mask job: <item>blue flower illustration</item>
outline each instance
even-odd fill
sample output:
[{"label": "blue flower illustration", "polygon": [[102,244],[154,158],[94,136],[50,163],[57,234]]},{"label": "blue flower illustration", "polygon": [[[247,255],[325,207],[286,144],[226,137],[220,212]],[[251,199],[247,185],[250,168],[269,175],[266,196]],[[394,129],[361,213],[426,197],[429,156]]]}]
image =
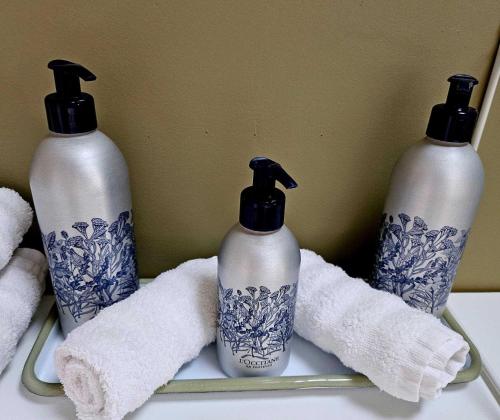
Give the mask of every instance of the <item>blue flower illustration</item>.
[{"label": "blue flower illustration", "polygon": [[372,282],[373,287],[393,293],[403,298],[409,305],[430,313],[437,314],[444,309],[468,235],[468,231],[462,230],[458,236],[458,229],[446,225],[438,230],[429,230],[428,226],[422,218],[415,216],[411,228],[409,225],[412,219],[406,214],[402,213],[398,215],[400,223],[396,222],[393,216],[383,215]]},{"label": "blue flower illustration", "polygon": [[63,314],[67,310],[73,317],[75,322],[84,315],[90,314],[95,315],[102,309],[120,300],[125,298],[138,289],[138,282],[135,252],[135,243],[130,211],[120,213],[117,221],[110,224],[99,218],[93,218],[90,225],[86,222],[76,222],[71,227],[78,233],[74,236],[70,236],[67,231],[61,231],[62,239],[57,239],[55,231],[42,236],[48,260],[50,272],[58,306]]},{"label": "blue flower illustration", "polygon": [[281,286],[277,291],[272,292],[267,288],[261,285],[258,289],[254,287],[247,287],[244,291],[238,290],[234,293],[233,289],[224,289],[219,281],[219,303],[218,318],[219,338],[225,345],[229,345],[233,354],[240,353],[242,358],[253,357],[265,360],[274,352],[286,350],[287,343],[293,335],[293,324],[297,284]]}]

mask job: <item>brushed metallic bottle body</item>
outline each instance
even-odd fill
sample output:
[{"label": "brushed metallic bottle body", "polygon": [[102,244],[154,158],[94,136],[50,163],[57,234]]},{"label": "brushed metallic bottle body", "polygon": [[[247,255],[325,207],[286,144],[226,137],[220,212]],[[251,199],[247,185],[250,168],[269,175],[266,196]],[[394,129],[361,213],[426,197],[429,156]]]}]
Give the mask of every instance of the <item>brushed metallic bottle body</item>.
[{"label": "brushed metallic bottle body", "polygon": [[448,142],[426,137],[403,154],[393,170],[389,192],[385,204],[372,285],[400,296],[410,305],[437,316],[442,314],[474,219],[482,192],[484,176],[481,160],[469,142]]},{"label": "brushed metallic bottle body", "polygon": [[253,171],[253,184],[241,191],[239,221],[226,235],[222,243],[218,258],[218,290],[217,351],[220,364],[224,372],[230,377],[251,376],[278,376],[285,370],[289,360],[293,334],[294,315],[300,263],[300,250],[296,238],[284,224],[286,194],[274,186],[277,180],[287,189],[296,188],[297,184],[278,163],[264,157],[256,157],[251,160],[249,166]]},{"label": "brushed metallic bottle body", "polygon": [[272,232],[258,232],[247,229],[238,223],[228,233],[223,241],[218,258],[219,300],[219,319],[217,331],[217,351],[220,364],[225,373],[230,377],[251,376],[276,376],[281,374],[288,364],[293,331],[293,322],[300,263],[300,249],[295,237],[286,226]]},{"label": "brushed metallic bottle body", "polygon": [[40,225],[59,311],[62,330],[65,335],[82,323],[96,315],[99,310],[133,293],[138,287],[132,217],[132,208],[127,165],[121,153],[114,143],[99,130],[71,135],[53,133],[42,142],[35,153],[30,172],[30,183],[37,216]]}]

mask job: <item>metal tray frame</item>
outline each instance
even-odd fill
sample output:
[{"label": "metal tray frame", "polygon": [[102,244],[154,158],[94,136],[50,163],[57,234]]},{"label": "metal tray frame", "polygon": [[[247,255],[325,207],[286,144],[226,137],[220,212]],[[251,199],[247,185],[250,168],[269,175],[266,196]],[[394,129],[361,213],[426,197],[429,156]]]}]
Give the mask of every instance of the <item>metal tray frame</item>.
[{"label": "metal tray frame", "polygon": [[[326,374],[319,375],[237,378],[198,379],[172,380],[156,390],[156,394],[185,393],[195,393],[241,391],[294,390],[300,389],[339,388],[358,388],[375,386],[366,376],[359,374]],[[42,327],[24,366],[22,374],[22,382],[29,391],[40,396],[60,396],[65,394],[61,383],[48,383],[41,380],[35,375],[35,364],[47,338],[58,319],[56,304],[55,303]],[[469,367],[459,372],[456,378],[452,383],[462,383],[472,381],[480,375],[482,363],[478,350],[448,310],[446,310],[443,316],[445,320],[452,329],[463,336],[470,346],[470,352],[471,362]]]}]

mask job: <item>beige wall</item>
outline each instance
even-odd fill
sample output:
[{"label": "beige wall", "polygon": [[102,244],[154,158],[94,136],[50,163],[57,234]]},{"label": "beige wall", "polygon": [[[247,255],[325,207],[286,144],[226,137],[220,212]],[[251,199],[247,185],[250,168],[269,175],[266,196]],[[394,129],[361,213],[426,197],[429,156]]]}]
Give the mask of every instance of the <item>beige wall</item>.
[{"label": "beige wall", "polygon": [[[445,99],[448,75],[461,71],[477,76],[482,83],[472,102],[479,103],[497,42],[500,7],[499,1],[245,1],[0,1],[0,184],[13,186],[29,197],[28,170],[32,153],[46,131],[43,96],[52,90],[52,78],[45,64],[54,57],[82,62],[98,75],[97,81],[85,87],[96,97],[100,127],[116,141],[129,162],[135,206],[141,275],[152,276],[184,259],[215,254],[224,233],[237,219],[239,191],[252,180],[247,161],[255,155],[267,155],[283,163],[301,186],[288,194],[287,222],[304,247],[312,248],[356,274],[367,272],[390,171],[400,153],[424,134],[431,105]],[[500,92],[493,107],[480,150],[486,169],[486,191],[459,274],[456,289],[500,289],[498,266],[500,227]]]}]

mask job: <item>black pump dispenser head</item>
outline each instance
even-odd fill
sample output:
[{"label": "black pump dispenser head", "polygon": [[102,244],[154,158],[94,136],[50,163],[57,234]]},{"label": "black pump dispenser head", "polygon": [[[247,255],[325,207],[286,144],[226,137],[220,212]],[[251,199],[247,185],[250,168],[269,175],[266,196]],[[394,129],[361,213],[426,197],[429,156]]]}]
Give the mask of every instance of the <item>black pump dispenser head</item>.
[{"label": "black pump dispenser head", "polygon": [[435,105],[432,110],[428,125],[426,132],[427,136],[438,140],[459,143],[470,142],[478,115],[477,110],[468,106],[472,93],[473,87],[479,83],[474,77],[463,74],[457,74],[449,78],[450,85],[446,103]]},{"label": "black pump dispenser head", "polygon": [[287,189],[296,188],[297,184],[279,164],[265,157],[255,157],[250,162],[249,166],[254,172],[253,181],[253,185],[243,190],[240,199],[240,224],[246,228],[251,230],[263,232],[268,232],[280,229],[284,225],[285,194],[274,186],[277,180]]},{"label": "black pump dispenser head", "polygon": [[45,97],[45,105],[49,129],[54,132],[65,134],[72,134],[83,133],[95,130],[97,127],[97,123],[94,100],[92,96],[84,92],[81,92],[80,83],[80,78],[85,81],[91,81],[96,79],[96,76],[83,66],[69,61],[59,59],[48,62],[48,68],[53,70],[56,88],[56,92],[50,94]]}]

